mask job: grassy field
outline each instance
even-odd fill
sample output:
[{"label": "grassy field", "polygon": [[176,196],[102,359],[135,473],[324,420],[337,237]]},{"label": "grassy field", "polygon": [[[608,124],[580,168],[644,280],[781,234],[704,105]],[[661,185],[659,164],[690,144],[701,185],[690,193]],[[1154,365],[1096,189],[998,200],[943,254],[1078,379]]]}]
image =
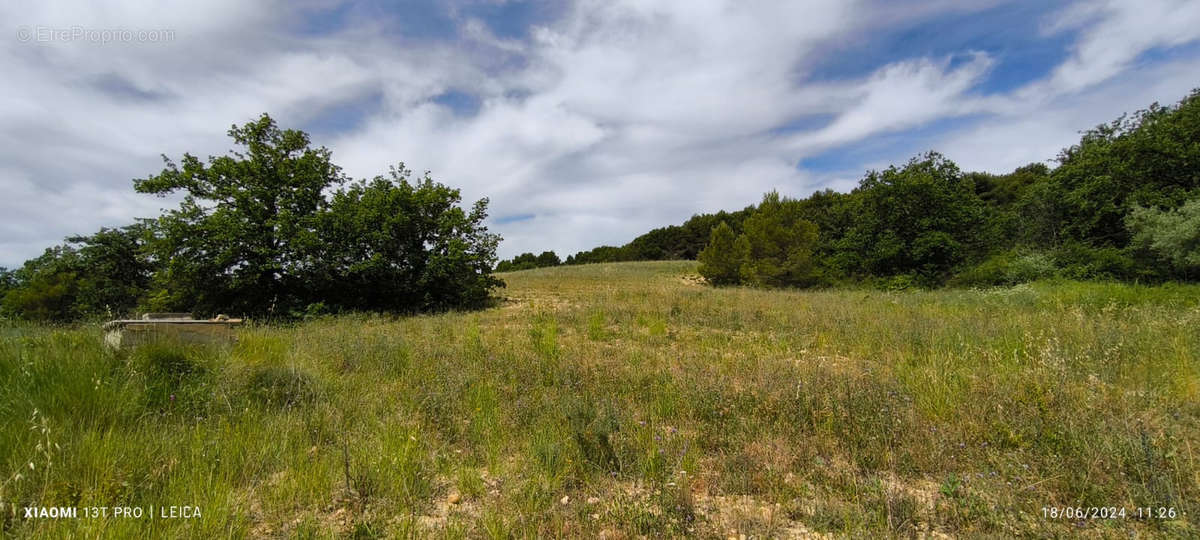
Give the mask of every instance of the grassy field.
[{"label": "grassy field", "polygon": [[[232,350],[145,347],[122,355],[103,350],[98,328],[0,327],[0,520],[6,536],[329,537],[644,537],[685,535],[726,537],[1063,535],[1180,537],[1200,534],[1200,287],[1044,283],[987,291],[884,292],[872,291],[781,292],[709,288],[694,281],[694,262],[660,262],[563,267],[504,274],[506,302],[486,311],[405,318],[337,317],[288,326],[246,328]],[[138,507],[199,506],[200,518],[85,517],[84,507]],[[1048,518],[1051,507],[1124,507],[1125,519]],[[80,507],[77,519],[26,519],[22,509],[29,506]]]}]

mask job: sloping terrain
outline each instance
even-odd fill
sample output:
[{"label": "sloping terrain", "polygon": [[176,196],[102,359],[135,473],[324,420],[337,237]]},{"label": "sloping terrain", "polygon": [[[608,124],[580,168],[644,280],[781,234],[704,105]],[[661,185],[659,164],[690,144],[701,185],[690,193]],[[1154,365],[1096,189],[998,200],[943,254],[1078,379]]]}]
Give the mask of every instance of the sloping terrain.
[{"label": "sloping terrain", "polygon": [[[232,350],[147,347],[126,354],[104,351],[99,329],[5,328],[0,335],[0,461],[5,535],[24,537],[165,535],[187,537],[394,537],[644,537],[688,535],[729,537],[1054,535],[1081,532],[1103,537],[1200,535],[1200,287],[1053,282],[982,291],[886,292],[863,290],[792,292],[710,288],[695,278],[695,262],[653,262],[558,267],[505,274],[504,302],[485,311],[402,318],[343,315],[286,326],[248,327]],[[199,506],[200,518],[87,517],[83,507]],[[76,519],[24,518],[25,506],[81,508]],[[1124,519],[1078,519],[1063,508],[1124,508]]]}]

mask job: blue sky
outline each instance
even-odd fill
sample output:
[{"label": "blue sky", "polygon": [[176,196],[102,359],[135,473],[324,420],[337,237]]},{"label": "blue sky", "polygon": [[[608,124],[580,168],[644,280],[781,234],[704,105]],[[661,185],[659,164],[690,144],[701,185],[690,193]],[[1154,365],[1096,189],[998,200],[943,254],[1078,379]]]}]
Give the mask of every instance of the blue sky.
[{"label": "blue sky", "polygon": [[[464,199],[490,198],[490,228],[504,236],[502,256],[553,249],[562,256],[602,244],[620,244],[651,228],[681,222],[693,213],[742,208],[773,188],[796,197],[827,187],[848,191],[865,172],[936,149],[969,170],[1004,172],[1029,162],[1047,160],[1078,139],[1078,132],[1154,102],[1175,103],[1200,82],[1200,2],[1173,0],[1071,2],[843,1],[767,2],[589,0],[548,2],[509,0],[240,2],[36,2],[19,0],[0,7],[10,38],[0,46],[0,66],[9,82],[0,89],[0,265],[13,267],[63,238],[153,215],[175,201],[134,194],[130,181],[161,170],[161,156],[223,154],[231,148],[226,129],[267,111],[285,126],[306,129],[352,177],[374,177],[399,162],[462,190]],[[38,39],[38,28],[132,31],[133,40]],[[137,37],[168,31],[170,39]]]}]

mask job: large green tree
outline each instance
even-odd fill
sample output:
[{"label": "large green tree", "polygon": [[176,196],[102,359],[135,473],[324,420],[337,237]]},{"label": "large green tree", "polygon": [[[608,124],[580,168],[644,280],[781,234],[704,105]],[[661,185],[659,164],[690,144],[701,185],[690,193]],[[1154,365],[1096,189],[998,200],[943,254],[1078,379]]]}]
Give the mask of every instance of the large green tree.
[{"label": "large green tree", "polygon": [[165,195],[179,191],[184,194],[181,205],[159,217],[152,251],[164,268],[156,275],[154,304],[161,308],[203,312],[226,311],[238,313],[286,312],[305,303],[303,278],[308,260],[303,250],[312,243],[305,241],[323,202],[322,191],[342,184],[346,180],[326,148],[311,148],[308,135],[301,131],[280,128],[266,113],[256,120],[230,129],[227,134],[244,150],[209,158],[207,163],[187,153],[178,165],[163,156],[167,166],[161,173],[134,182],[137,192]]},{"label": "large green tree", "polygon": [[741,268],[748,255],[748,246],[744,241],[738,244],[733,230],[725,221],[721,221],[718,225],[711,230],[709,242],[705,248],[699,252],[698,259],[700,263],[698,270],[701,275],[714,285],[728,285],[740,283],[741,279]]},{"label": "large green tree", "polygon": [[1182,204],[1194,190],[1200,188],[1200,89],[1173,106],[1152,105],[1148,108],[1085,132],[1080,143],[1062,151],[1058,157],[1060,164],[1052,173],[1057,190],[1047,195],[1058,204],[1064,217],[1063,230],[1068,238],[1096,247],[1126,247],[1131,237],[1125,218],[1135,207],[1175,208]]},{"label": "large green tree", "polygon": [[357,182],[334,193],[326,210],[320,214],[308,251],[311,257],[307,264],[314,272],[314,287],[322,301],[340,308],[398,311],[412,311],[478,307],[487,301],[491,289],[504,283],[489,274],[496,261],[495,251],[500,239],[485,228],[487,199],[478,200],[468,213],[458,206],[461,200],[460,192],[425,177],[411,182],[411,172],[401,165],[392,169],[389,177],[377,177],[369,182]]},{"label": "large green tree", "polygon": [[940,283],[958,266],[984,251],[981,234],[984,217],[984,205],[976,193],[974,182],[964,177],[956,165],[939,154],[932,152],[912,159],[902,169],[894,166],[880,172],[869,172],[852,194],[852,210],[855,220],[838,247],[839,264],[848,274],[863,277],[909,274],[930,285]]},{"label": "large green tree", "polygon": [[781,197],[777,192],[773,191],[764,195],[763,200],[743,224],[744,231],[739,240],[744,238],[746,258],[740,271],[743,281],[751,285],[774,287],[799,286],[811,286],[817,282],[813,256],[818,237],[817,226],[804,218],[803,206],[800,201]]},{"label": "large green tree", "polygon": [[473,307],[485,302],[491,288],[503,284],[490,275],[499,238],[485,229],[487,199],[477,201],[469,212],[459,207],[460,193],[426,177],[414,182],[402,164],[387,176],[349,184],[325,147],[313,148],[305,132],[279,128],[268,115],[230,130],[229,134],[243,150],[204,161],[186,153],[179,166],[169,160],[162,173],[134,182],[137,191],[162,195],[179,191],[185,195],[179,207],[156,220],[149,251],[159,266],[154,279],[151,306],[176,310],[290,316],[316,305],[329,309],[408,311]]}]

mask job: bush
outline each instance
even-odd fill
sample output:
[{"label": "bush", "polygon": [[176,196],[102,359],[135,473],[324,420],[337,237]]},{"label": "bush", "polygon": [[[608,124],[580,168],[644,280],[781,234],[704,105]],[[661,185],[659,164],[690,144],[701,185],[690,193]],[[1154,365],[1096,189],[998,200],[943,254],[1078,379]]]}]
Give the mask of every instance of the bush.
[{"label": "bush", "polygon": [[1051,256],[1040,252],[1022,253],[1016,250],[1011,250],[992,255],[978,264],[963,271],[951,279],[947,285],[964,287],[1009,286],[1058,276],[1059,270]]},{"label": "bush", "polygon": [[1016,257],[1009,265],[1005,272],[1005,278],[1006,284],[1016,284],[1054,277],[1059,272],[1052,257],[1043,253],[1030,253]]},{"label": "bush", "polygon": [[1132,243],[1133,249],[1150,253],[1156,261],[1170,269],[1170,275],[1177,277],[1188,277],[1200,274],[1200,197],[1195,197],[1174,210],[1166,210],[1138,207],[1132,210],[1125,222],[1133,234]]},{"label": "bush", "polygon": [[1072,242],[1064,245],[1054,253],[1054,259],[1056,263],[1062,270],[1063,277],[1074,279],[1093,279],[1116,280],[1125,279],[1134,275],[1136,266],[1135,262],[1124,250],[1113,247],[1094,247],[1078,243]]}]

